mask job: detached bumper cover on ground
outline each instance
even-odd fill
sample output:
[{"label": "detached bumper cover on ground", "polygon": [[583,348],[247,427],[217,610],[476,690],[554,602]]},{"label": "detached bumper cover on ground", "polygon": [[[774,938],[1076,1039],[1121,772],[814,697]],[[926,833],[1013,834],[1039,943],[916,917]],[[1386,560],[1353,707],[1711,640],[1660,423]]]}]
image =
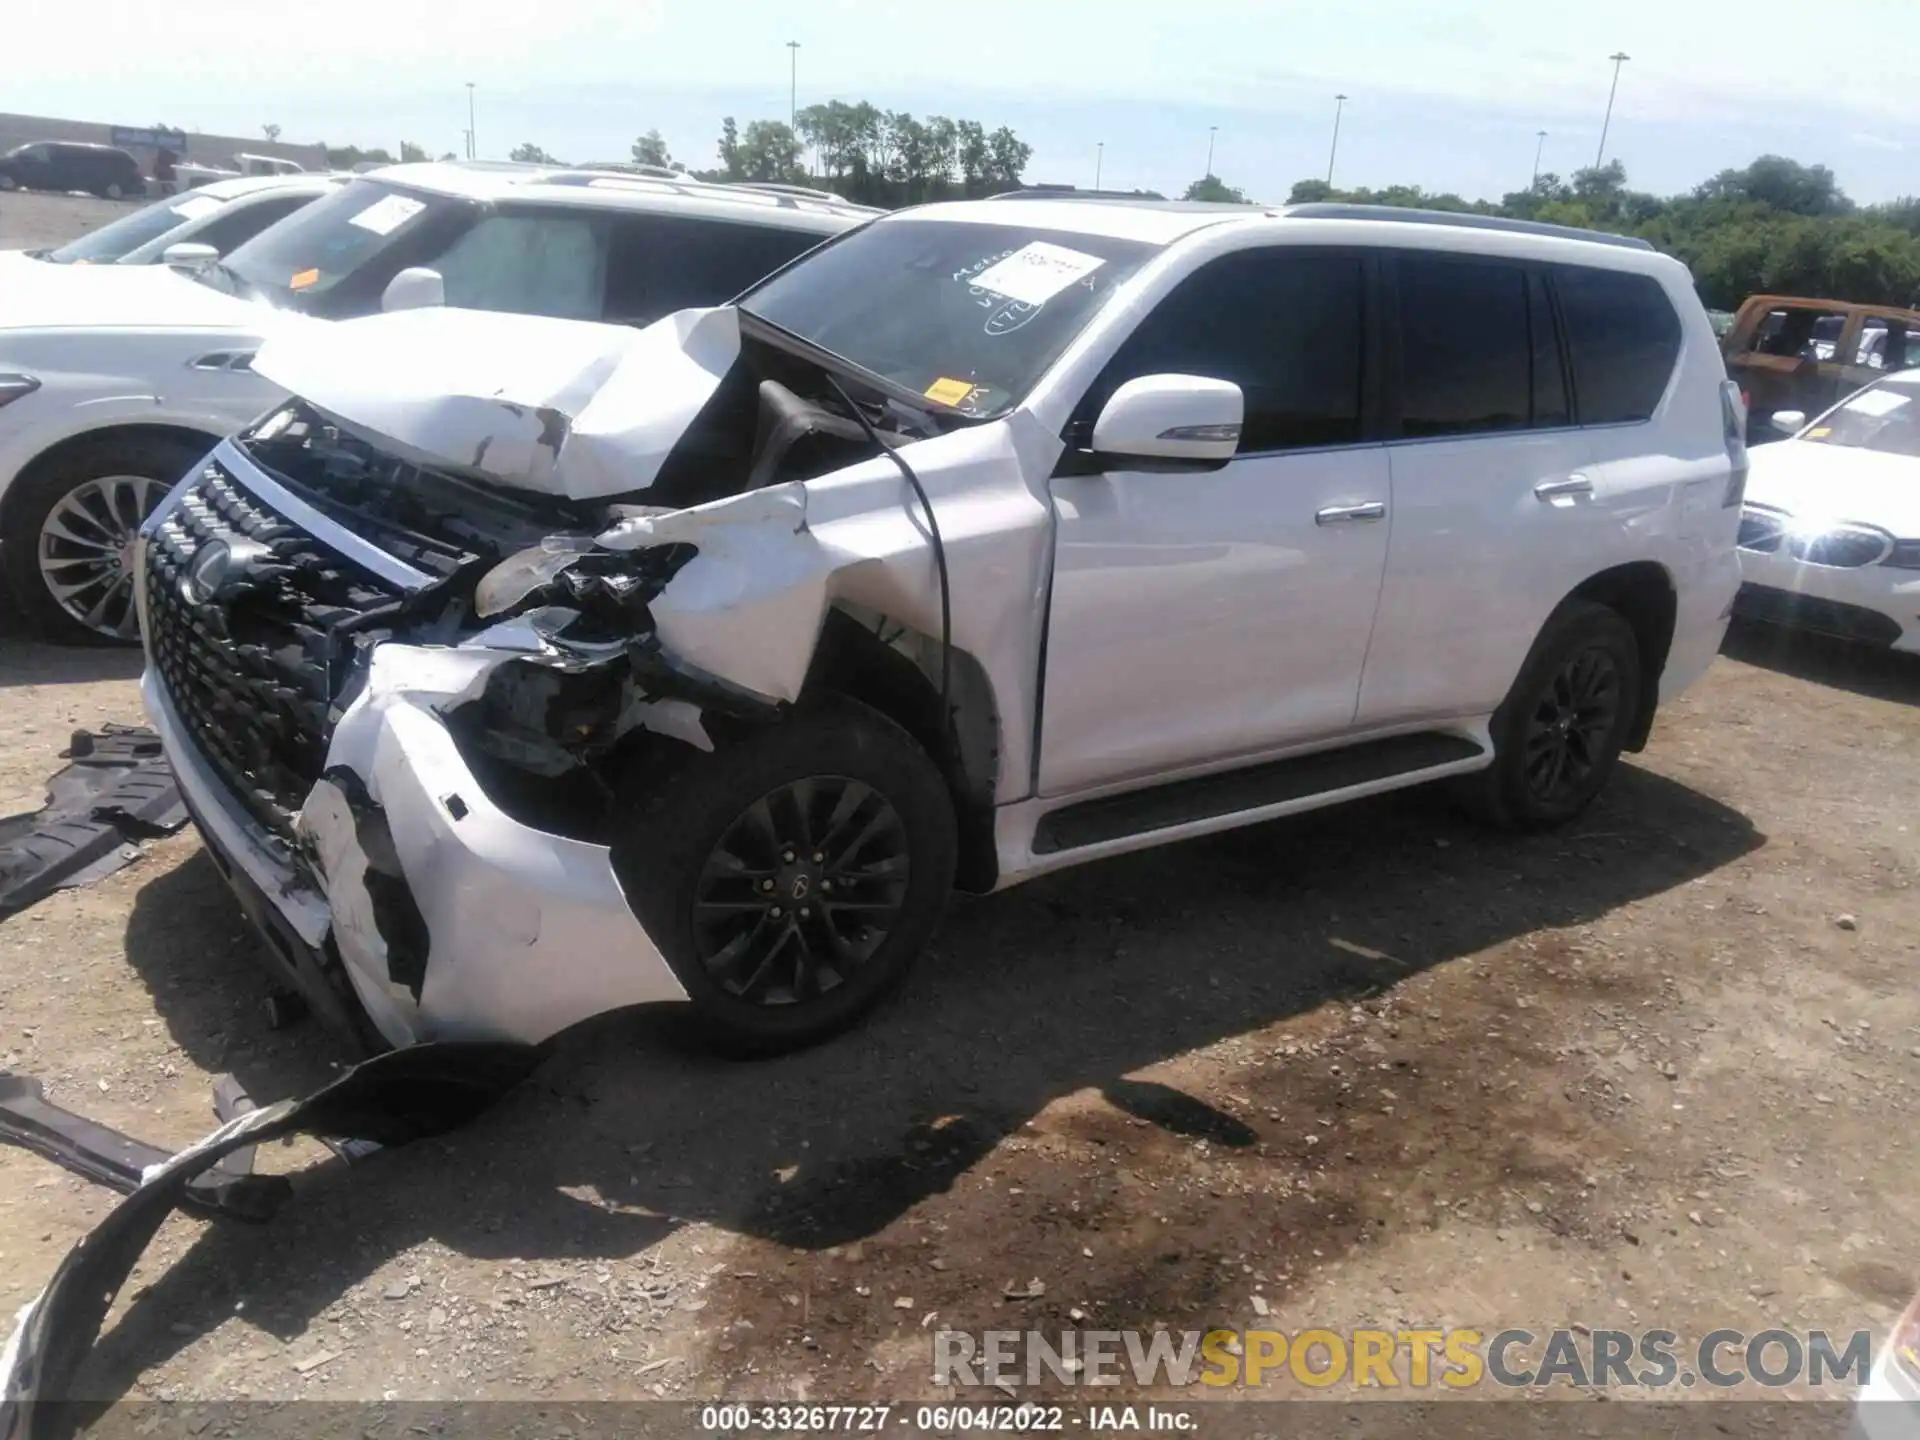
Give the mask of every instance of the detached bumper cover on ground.
[{"label": "detached bumper cover on ground", "polygon": [[365,1062],[315,1094],[246,1112],[144,1175],[141,1185],[67,1255],[45,1290],[23,1310],[0,1358],[0,1440],[62,1440],[73,1431],[78,1417],[64,1401],[114,1299],[158,1227],[184,1201],[193,1182],[235,1151],[294,1133],[363,1140],[390,1147],[438,1134],[462,1125],[520,1082],[537,1064],[540,1052],[529,1046],[448,1044],[414,1047]]}]

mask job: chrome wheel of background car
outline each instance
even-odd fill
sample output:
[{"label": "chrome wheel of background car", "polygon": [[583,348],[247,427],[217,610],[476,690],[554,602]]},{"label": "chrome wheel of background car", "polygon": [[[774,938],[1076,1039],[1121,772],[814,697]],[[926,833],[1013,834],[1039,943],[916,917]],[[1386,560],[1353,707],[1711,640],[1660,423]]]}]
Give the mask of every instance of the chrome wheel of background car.
[{"label": "chrome wheel of background car", "polygon": [[718,987],[749,1004],[776,1006],[800,1004],[829,994],[872,958],[900,917],[909,882],[909,844],[905,824],[892,803],[872,787],[847,777],[821,776],[796,781],[761,796],[727,828],[700,871],[693,906],[694,935],[700,960]]},{"label": "chrome wheel of background car", "polygon": [[144,476],[109,475],[83,481],[52,507],[40,529],[37,566],[45,585],[63,611],[91,631],[118,639],[133,639],[138,633],[133,597],[133,553],[139,527],[167,493],[168,485]]},{"label": "chrome wheel of background car", "polygon": [[1525,775],[1530,792],[1540,801],[1551,804],[1577,792],[1608,753],[1609,742],[1621,715],[1622,678],[1612,653],[1596,646],[1578,651],[1553,676],[1529,718],[1523,739]]}]

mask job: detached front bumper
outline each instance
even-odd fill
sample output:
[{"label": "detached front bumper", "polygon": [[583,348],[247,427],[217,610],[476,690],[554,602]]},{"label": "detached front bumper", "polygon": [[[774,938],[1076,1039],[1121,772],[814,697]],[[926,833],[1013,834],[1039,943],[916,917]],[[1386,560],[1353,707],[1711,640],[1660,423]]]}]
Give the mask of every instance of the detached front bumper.
[{"label": "detached front bumper", "polygon": [[269,835],[233,801],[195,748],[152,668],[143,679],[143,696],[196,822],[248,911],[267,934],[278,964],[314,969],[335,954],[372,1026],[393,1046],[448,1039],[541,1040],[593,1014],[648,1003],[684,1001],[687,994],[626,903],[606,848],[536,830],[510,818],[492,803],[459,753],[436,708],[455,703],[511,653],[389,644],[374,650],[366,684],[332,733],[325,777],[314,786],[299,816],[300,852]]}]

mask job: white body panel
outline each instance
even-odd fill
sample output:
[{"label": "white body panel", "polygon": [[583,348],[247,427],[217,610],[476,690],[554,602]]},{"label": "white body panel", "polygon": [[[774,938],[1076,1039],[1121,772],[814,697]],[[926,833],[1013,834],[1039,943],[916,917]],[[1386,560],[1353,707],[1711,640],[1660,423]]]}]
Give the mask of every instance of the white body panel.
[{"label": "white body panel", "polygon": [[1378,445],[1242,458],[1211,474],[1119,472],[1053,481],[1057,528],[1039,777],[1040,794],[1051,797],[1341,733],[1351,726],[1387,552],[1387,529],[1380,519],[1318,524],[1322,510],[1386,502],[1389,482],[1385,450]]}]

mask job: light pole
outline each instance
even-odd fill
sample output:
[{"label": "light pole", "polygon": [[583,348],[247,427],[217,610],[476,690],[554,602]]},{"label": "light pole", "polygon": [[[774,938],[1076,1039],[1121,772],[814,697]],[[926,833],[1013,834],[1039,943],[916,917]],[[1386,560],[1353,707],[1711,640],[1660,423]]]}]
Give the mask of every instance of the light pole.
[{"label": "light pole", "polygon": [[1331,188],[1337,151],[1341,116],[1345,100],[1350,97],[1339,93],[1336,97],[1336,116],[1335,116],[1327,177],[1327,184]]},{"label": "light pole", "polygon": [[465,82],[469,95],[469,125],[467,131],[467,140],[468,160],[477,159],[477,140],[475,128],[474,109],[474,98],[475,86],[474,82]]},{"label": "light pole", "polygon": [[1617,89],[1621,66],[1631,58],[1623,50],[1608,57],[1614,64],[1614,70],[1599,147],[1596,153],[1595,168],[1599,168],[1603,161],[1612,110]]},{"label": "light pole", "polygon": [[789,41],[785,44],[790,52],[790,129],[797,129],[797,55],[801,42]]},{"label": "light pole", "polygon": [[1096,170],[1094,190],[1100,190],[1104,150],[1104,142],[1096,142]]},{"label": "light pole", "polygon": [[1206,169],[1204,174],[1210,179],[1213,175],[1213,167],[1215,143],[1218,126],[1210,126]]},{"label": "light pole", "polygon": [[1530,189],[1537,189],[1544,143],[1547,133],[1544,129],[1537,132],[1538,139],[1532,179],[1530,183]]}]

